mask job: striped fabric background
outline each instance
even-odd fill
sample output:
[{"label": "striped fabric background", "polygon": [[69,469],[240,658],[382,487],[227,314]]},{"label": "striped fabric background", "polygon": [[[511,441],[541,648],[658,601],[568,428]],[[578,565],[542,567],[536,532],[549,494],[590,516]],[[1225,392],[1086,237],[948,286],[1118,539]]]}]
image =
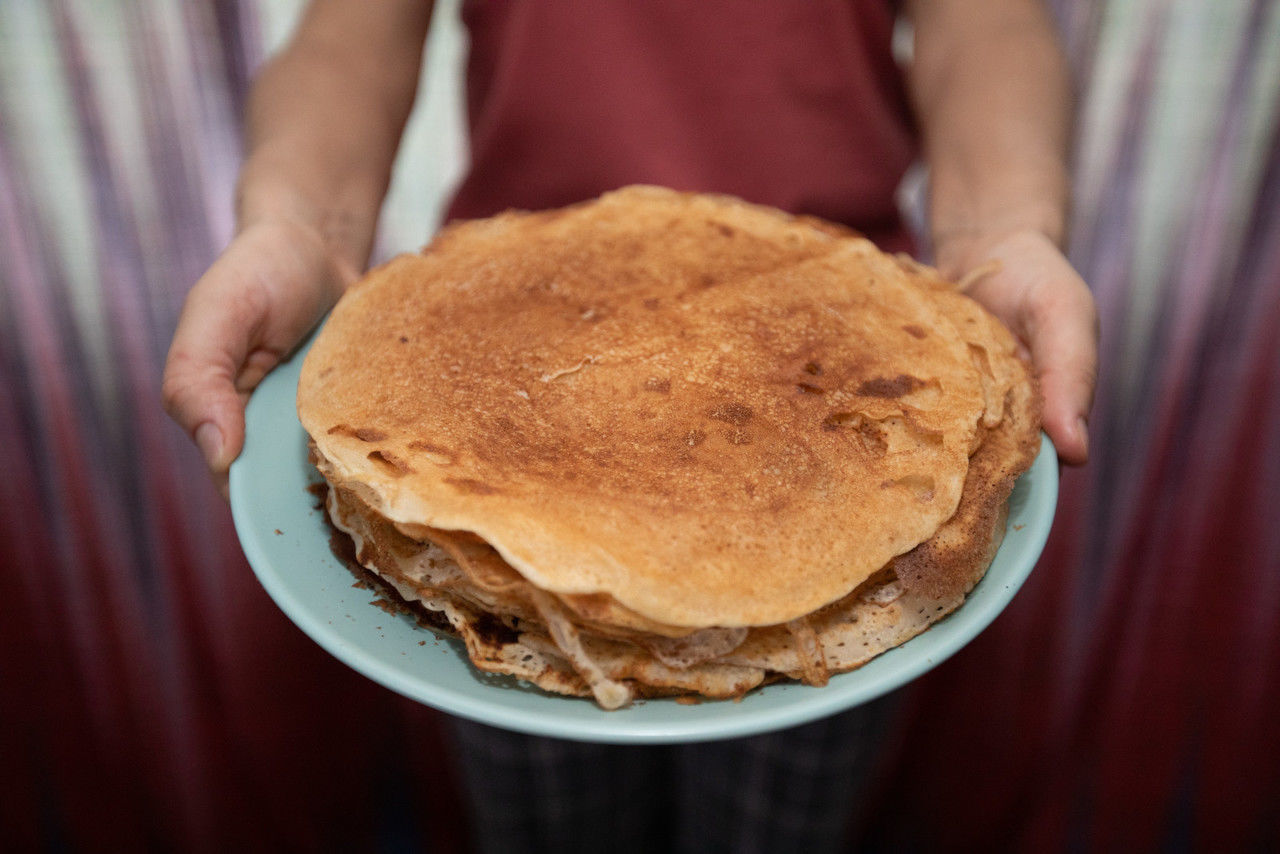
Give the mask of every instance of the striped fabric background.
[{"label": "striped fabric background", "polygon": [[[4,847],[84,850],[375,849],[465,850],[465,830],[434,713],[396,698],[328,659],[275,611],[243,563],[225,507],[205,479],[193,448],[159,409],[159,371],[184,293],[229,237],[243,93],[255,65],[289,31],[299,0],[3,0],[0,9],[0,829]],[[861,824],[861,842],[888,850],[1233,850],[1280,845],[1280,521],[1280,6],[1275,0],[1057,0],[1055,6],[1081,90],[1072,258],[1096,291],[1103,319],[1103,366],[1088,469],[1068,473],[1049,553],[1011,609],[969,649],[906,691],[906,709]],[[455,74],[466,43],[448,2],[433,38],[427,99],[415,118],[384,217],[381,247],[413,247],[427,238],[462,156]]]}]

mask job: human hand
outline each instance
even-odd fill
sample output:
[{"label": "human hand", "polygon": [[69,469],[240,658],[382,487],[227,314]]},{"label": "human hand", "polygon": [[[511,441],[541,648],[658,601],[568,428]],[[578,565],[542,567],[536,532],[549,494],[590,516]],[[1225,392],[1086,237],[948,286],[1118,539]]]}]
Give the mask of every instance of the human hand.
[{"label": "human hand", "polygon": [[328,248],[320,230],[295,220],[276,218],[256,221],[242,230],[188,294],[169,351],[163,377],[162,394],[166,410],[195,441],[220,491],[227,498],[229,466],[244,446],[244,410],[252,390],[305,336],[357,276],[357,271]]},{"label": "human hand", "polygon": [[988,308],[1014,332],[1033,364],[1043,400],[1042,422],[1063,463],[1082,466],[1088,459],[1087,421],[1093,398],[1097,373],[1098,319],[1091,292],[1054,243],[1043,232],[1027,229],[992,235],[965,235],[938,242],[937,257],[939,268],[948,278],[965,283],[969,279],[965,292]]}]

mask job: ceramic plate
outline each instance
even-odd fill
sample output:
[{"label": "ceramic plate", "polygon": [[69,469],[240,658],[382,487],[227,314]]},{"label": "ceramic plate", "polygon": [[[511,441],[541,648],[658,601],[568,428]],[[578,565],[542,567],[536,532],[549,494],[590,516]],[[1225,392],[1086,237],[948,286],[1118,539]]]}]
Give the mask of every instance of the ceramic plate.
[{"label": "ceramic plate", "polygon": [[717,701],[688,705],[665,699],[640,701],[622,710],[603,712],[592,700],[551,695],[507,677],[486,675],[471,667],[461,641],[435,635],[408,617],[389,614],[372,603],[379,594],[353,586],[353,574],[329,551],[330,530],[307,487],[320,479],[307,460],[306,436],[295,414],[295,394],[303,353],[298,353],[266,378],[247,405],[245,450],[230,470],[231,504],[237,531],[248,560],[265,589],[286,615],[317,643],[346,664],[388,688],[447,713],[522,732],[577,740],[619,743],[673,743],[745,736],[802,724],[877,698],[937,666],[987,627],[1007,605],[1035,565],[1046,540],[1056,507],[1058,480],[1056,453],[1046,436],[1037,460],[1018,482],[1011,499],[1008,532],[987,575],[958,610],[922,634],[853,671],[833,676],[823,689],[785,682],[759,688],[738,701]]}]

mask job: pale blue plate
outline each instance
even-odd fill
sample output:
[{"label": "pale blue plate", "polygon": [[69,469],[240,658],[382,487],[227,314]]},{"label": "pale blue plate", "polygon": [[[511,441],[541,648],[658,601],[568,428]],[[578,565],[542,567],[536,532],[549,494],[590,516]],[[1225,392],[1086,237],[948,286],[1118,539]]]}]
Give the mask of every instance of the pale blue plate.
[{"label": "pale blue plate", "polygon": [[500,727],[539,735],[612,743],[663,743],[700,741],[750,735],[806,723],[871,700],[905,684],[945,660],[987,627],[1011,600],[1036,563],[1048,535],[1057,500],[1058,470],[1055,451],[1046,436],[1039,457],[1017,485],[1011,499],[1008,532],[991,568],[961,608],[924,633],[851,672],[835,675],[823,689],[788,683],[764,686],[736,702],[724,701],[685,705],[669,700],[647,700],[618,711],[604,712],[590,700],[550,695],[506,677],[484,675],[470,666],[462,643],[422,629],[409,617],[392,615],[371,604],[378,594],[353,586],[353,574],[330,553],[330,531],[307,488],[319,478],[307,460],[306,437],[295,413],[295,392],[302,360],[300,352],[264,379],[248,405],[245,449],[230,472],[231,503],[236,529],[251,566],[270,596],[291,620],[332,655],[383,686],[442,711]]}]

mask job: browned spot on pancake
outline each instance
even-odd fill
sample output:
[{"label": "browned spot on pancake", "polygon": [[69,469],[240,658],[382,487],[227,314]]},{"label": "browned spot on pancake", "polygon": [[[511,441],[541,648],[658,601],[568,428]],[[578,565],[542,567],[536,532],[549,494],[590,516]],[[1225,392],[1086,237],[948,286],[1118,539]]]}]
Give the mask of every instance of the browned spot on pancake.
[{"label": "browned spot on pancake", "polygon": [[447,538],[460,544],[476,545],[480,546],[486,551],[493,551],[487,541],[474,532],[465,530],[456,530],[447,532]]},{"label": "browned spot on pancake", "polygon": [[893,378],[877,377],[862,382],[858,387],[855,393],[859,396],[866,396],[886,398],[899,398],[914,391],[924,384],[919,378],[904,374],[900,374]]},{"label": "browned spot on pancake", "polygon": [[392,476],[399,477],[415,471],[408,463],[395,455],[384,450],[376,450],[369,453],[367,457],[370,461],[374,462],[386,472]]},{"label": "browned spot on pancake", "polygon": [[734,228],[728,224],[716,221],[712,221],[711,224],[720,234],[726,237],[732,237],[736,232]]},{"label": "browned spot on pancake", "polygon": [[818,376],[822,374],[822,368],[816,361],[808,361],[803,367],[804,372],[812,376]]},{"label": "browned spot on pancake", "polygon": [[419,440],[413,440],[408,443],[408,448],[412,450],[419,451],[444,457],[448,457],[452,459],[455,456],[453,451],[442,446]]},{"label": "browned spot on pancake", "polygon": [[855,413],[840,411],[828,413],[821,423],[821,429],[826,432],[833,432],[845,426],[858,417]]},{"label": "browned spot on pancake", "polygon": [[902,327],[903,330],[912,336],[918,339],[923,339],[928,336],[926,330],[915,324],[909,324]]},{"label": "browned spot on pancake", "polygon": [[384,432],[374,428],[354,428],[345,424],[339,424],[331,428],[326,432],[330,435],[342,435],[355,438],[365,442],[376,442],[385,440],[389,436]]},{"label": "browned spot on pancake", "polygon": [[495,615],[477,610],[471,628],[487,646],[493,646],[498,647],[517,642],[520,636],[519,632],[513,629]]},{"label": "browned spot on pancake", "polygon": [[642,301],[643,307],[649,310],[656,310],[659,308],[660,302],[657,298],[647,298]]},{"label": "browned spot on pancake", "polygon": [[731,402],[716,406],[708,412],[710,418],[738,426],[744,424],[752,418],[754,413],[750,407],[738,402]]},{"label": "browned spot on pancake", "polygon": [[825,390],[818,386],[803,382],[797,384],[796,387],[799,392],[812,395],[821,395],[825,393]]},{"label": "browned spot on pancake", "polygon": [[888,450],[888,441],[885,431],[877,424],[863,420],[856,426],[855,433],[864,450],[871,454],[878,456],[884,455]]},{"label": "browned spot on pancake", "polygon": [[493,486],[481,481],[469,478],[445,478],[444,482],[456,487],[465,492],[480,495],[487,495],[496,494],[501,491]]},{"label": "browned spot on pancake", "polygon": [[845,429],[851,431],[868,453],[879,455],[886,453],[888,449],[888,441],[885,429],[878,423],[864,418],[860,413],[839,411],[828,414],[821,424],[822,430],[829,432]]},{"label": "browned spot on pancake", "polygon": [[658,393],[665,394],[669,393],[671,388],[671,383],[668,378],[650,377],[645,381],[644,386],[645,390]]},{"label": "browned spot on pancake", "polygon": [[400,336],[399,337],[399,342],[402,343],[408,343],[409,339],[407,336],[402,335]]}]

